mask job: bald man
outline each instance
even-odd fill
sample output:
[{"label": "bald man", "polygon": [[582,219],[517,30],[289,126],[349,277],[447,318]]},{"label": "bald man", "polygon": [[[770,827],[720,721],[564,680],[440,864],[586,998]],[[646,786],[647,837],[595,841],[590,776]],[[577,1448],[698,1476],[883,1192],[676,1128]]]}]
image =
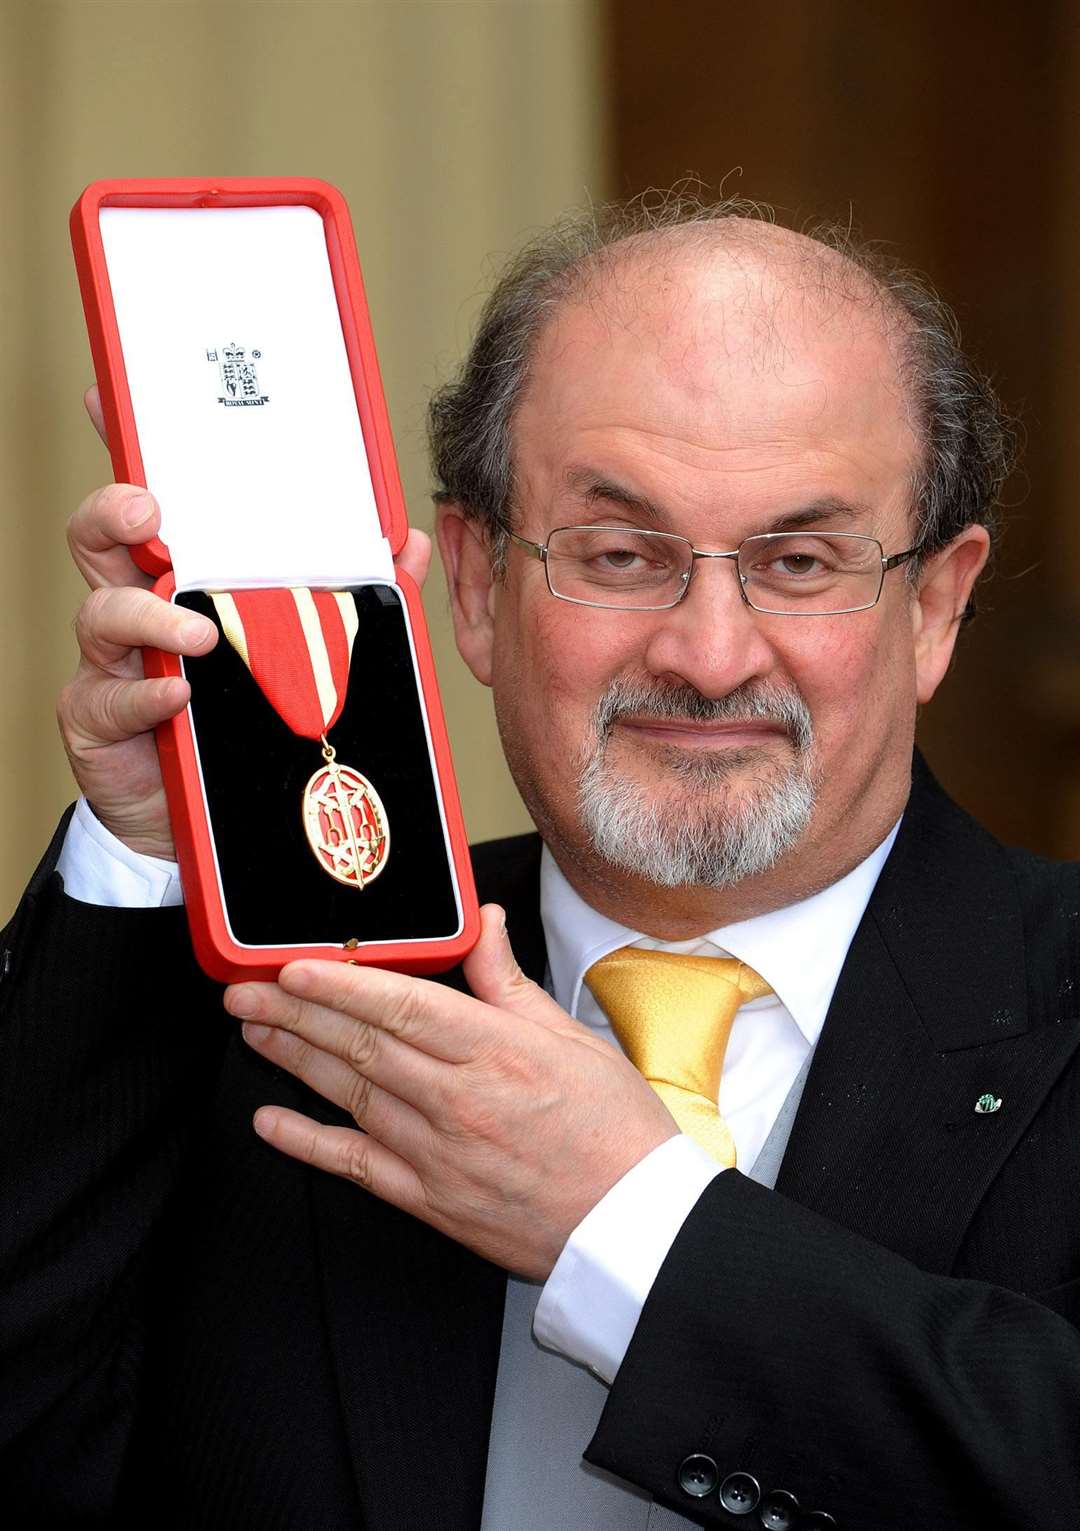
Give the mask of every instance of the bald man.
[{"label": "bald man", "polygon": [[1002,848],[944,797],[913,748],[915,717],[943,679],[987,553],[1010,441],[996,403],[934,296],[829,233],[809,240],[739,205],[671,206],[658,218],[630,208],[554,231],[519,256],[492,295],[460,375],[431,406],[439,534],[460,654],[494,699],[505,755],[539,833],[477,848],[484,934],[462,971],[440,983],[310,961],[219,996],[191,964],[150,729],[187,704],[186,684],[141,679],[138,643],[197,656],[218,636],[136,586],[127,549],[157,530],[154,501],[123,485],[90,496],[72,523],[74,555],[95,588],[78,622],[83,662],[59,709],[81,796],[9,929],[4,1018],[8,1153],[18,1175],[9,1478],[25,1525],[140,1522],[189,1527],[653,1531],[687,1525],[795,1528],[1023,1527],[1080,1522],[1080,1133],[1076,870]]}]

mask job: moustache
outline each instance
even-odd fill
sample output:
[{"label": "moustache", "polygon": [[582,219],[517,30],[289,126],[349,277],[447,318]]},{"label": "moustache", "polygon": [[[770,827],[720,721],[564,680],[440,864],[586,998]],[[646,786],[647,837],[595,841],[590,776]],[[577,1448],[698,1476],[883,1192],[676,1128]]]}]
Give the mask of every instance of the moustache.
[{"label": "moustache", "polygon": [[616,722],[627,716],[663,721],[720,722],[732,723],[765,721],[781,725],[797,751],[802,752],[808,749],[813,739],[812,719],[805,701],[794,688],[782,688],[759,682],[747,682],[721,698],[707,698],[694,688],[646,685],[615,679],[601,697],[594,714],[594,725],[598,742],[604,744]]}]

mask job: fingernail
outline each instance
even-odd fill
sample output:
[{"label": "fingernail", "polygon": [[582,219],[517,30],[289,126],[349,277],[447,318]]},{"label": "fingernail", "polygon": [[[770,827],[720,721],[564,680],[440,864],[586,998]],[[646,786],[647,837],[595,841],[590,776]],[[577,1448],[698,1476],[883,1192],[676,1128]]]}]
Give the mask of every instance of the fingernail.
[{"label": "fingernail", "polygon": [[210,623],[201,618],[194,618],[183,623],[180,630],[180,636],[183,643],[187,646],[196,646],[206,641],[212,629]]},{"label": "fingernail", "polygon": [[256,1048],[263,1044],[270,1036],[272,1028],[259,1023],[247,1022],[241,1026],[242,1035],[247,1043]]},{"label": "fingernail", "polygon": [[143,524],[151,516],[154,506],[153,498],[148,494],[141,494],[130,497],[123,509],[122,518],[125,525],[130,528],[135,528]]},{"label": "fingernail", "polygon": [[275,1119],[272,1113],[261,1108],[256,1113],[253,1119],[253,1126],[255,1131],[261,1138],[268,1139],[272,1133]]},{"label": "fingernail", "polygon": [[241,988],[229,995],[227,1005],[230,1013],[237,1017],[243,1018],[253,1016],[257,1007],[255,997],[250,991]]}]

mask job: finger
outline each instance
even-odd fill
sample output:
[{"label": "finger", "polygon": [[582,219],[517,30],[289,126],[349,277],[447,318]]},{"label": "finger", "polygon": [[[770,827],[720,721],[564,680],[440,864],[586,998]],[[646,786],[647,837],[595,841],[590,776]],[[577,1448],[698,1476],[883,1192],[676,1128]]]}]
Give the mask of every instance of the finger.
[{"label": "finger", "polygon": [[370,1135],[348,1128],[320,1124],[284,1107],[263,1106],[255,1114],[253,1125],[260,1137],[283,1153],[319,1169],[346,1178],[380,1198],[414,1215],[423,1215],[425,1201],[422,1184],[415,1170],[391,1150]]},{"label": "finger", "polygon": [[145,590],[100,587],[88,596],[76,618],[76,634],[80,649],[87,662],[105,671],[127,657],[134,648],[151,647],[177,655],[194,656],[208,652],[217,643],[217,628],[208,619],[169,602]]},{"label": "finger", "polygon": [[190,685],[180,678],[126,680],[104,676],[98,672],[86,671],[61,692],[57,706],[57,714],[65,741],[75,751],[129,739],[150,731],[182,711],[190,699]]},{"label": "finger", "polygon": [[390,1093],[334,1055],[285,1030],[249,1022],[241,1027],[245,1042],[271,1062],[285,1069],[329,1101],[350,1114],[359,1126],[411,1162],[429,1145],[431,1133],[424,1116],[412,1106]]},{"label": "finger", "polygon": [[239,984],[225,991],[226,1010],[246,1022],[257,1022],[292,1034],[325,1053],[339,1059],[355,1075],[359,1073],[435,1120],[450,1087],[447,1065],[359,1017],[291,995],[278,984]]},{"label": "finger", "polygon": [[465,977],[474,995],[487,1004],[537,1022],[549,1028],[563,1029],[569,1026],[576,1030],[578,1026],[544,990],[523,973],[514,956],[506,928],[504,911],[498,905],[490,904],[481,908],[481,933],[478,942],[463,964]]},{"label": "finger", "polygon": [[146,542],[160,530],[160,512],[156,500],[144,489],[134,485],[112,484],[91,492],[82,502],[69,521],[66,535],[73,559],[91,588],[107,585],[148,585],[153,582],[135,563],[127,548]]},{"label": "finger", "polygon": [[473,1056],[477,1041],[491,1037],[492,1013],[473,998],[441,984],[377,968],[365,968],[337,962],[321,962],[308,959],[287,965],[278,976],[278,984],[284,992],[364,1021],[426,1055],[447,1062],[465,1062]]},{"label": "finger", "polygon": [[421,588],[425,582],[430,565],[432,550],[431,538],[427,533],[412,527],[408,533],[407,539],[396,560],[397,567],[404,570]]},{"label": "finger", "polygon": [[100,392],[96,382],[84,393],[84,406],[97,433],[105,446],[109,446],[100,397]]}]

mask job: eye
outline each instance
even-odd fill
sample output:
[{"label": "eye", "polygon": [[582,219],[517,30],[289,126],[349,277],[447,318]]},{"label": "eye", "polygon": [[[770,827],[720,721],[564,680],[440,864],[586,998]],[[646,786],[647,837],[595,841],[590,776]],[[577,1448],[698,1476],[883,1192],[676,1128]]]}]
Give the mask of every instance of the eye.
[{"label": "eye", "polygon": [[636,548],[621,546],[612,546],[598,551],[593,555],[596,562],[614,571],[623,572],[631,570],[644,561]]},{"label": "eye", "polygon": [[832,577],[856,559],[858,544],[856,538],[842,544],[828,537],[812,536],[789,537],[785,534],[774,539],[766,538],[755,544],[752,567],[745,571],[754,579],[804,583]]},{"label": "eye", "polygon": [[824,566],[818,557],[808,552],[789,551],[782,554],[772,560],[769,566],[785,575],[802,576],[822,572]]},{"label": "eye", "polygon": [[549,539],[548,573],[559,593],[574,595],[573,582],[579,581],[588,586],[610,590],[662,590],[679,573],[684,551],[681,541],[620,527],[593,526],[557,529]]}]

